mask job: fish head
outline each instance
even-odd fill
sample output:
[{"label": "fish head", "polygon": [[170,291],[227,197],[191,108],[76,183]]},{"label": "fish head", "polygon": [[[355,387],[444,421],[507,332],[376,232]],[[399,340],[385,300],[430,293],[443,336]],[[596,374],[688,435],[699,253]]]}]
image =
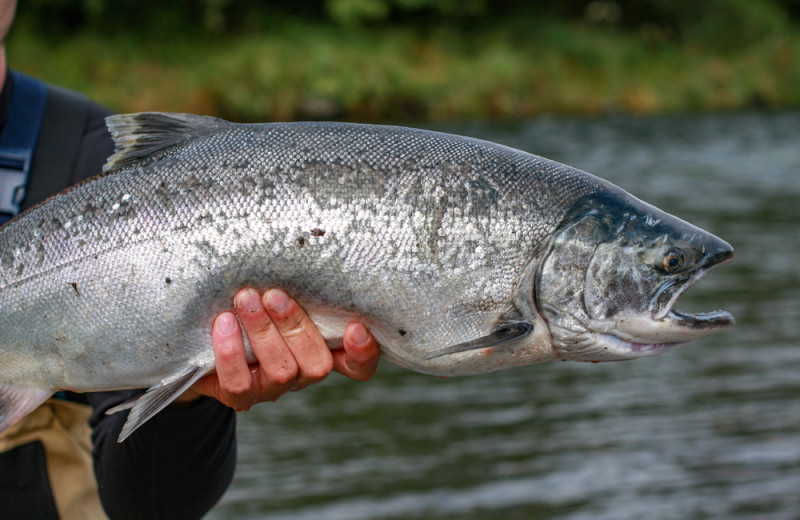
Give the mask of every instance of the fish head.
[{"label": "fish head", "polygon": [[690,314],[676,310],[674,306],[680,295],[700,280],[714,266],[732,261],[734,250],[728,243],[705,231],[639,200],[620,190],[608,189],[580,199],[569,212],[552,238],[548,252],[538,268],[535,288],[537,308],[548,323],[557,357],[576,361],[613,361],[656,355],[677,345],[693,341],[733,325],[733,316],[725,311]]}]

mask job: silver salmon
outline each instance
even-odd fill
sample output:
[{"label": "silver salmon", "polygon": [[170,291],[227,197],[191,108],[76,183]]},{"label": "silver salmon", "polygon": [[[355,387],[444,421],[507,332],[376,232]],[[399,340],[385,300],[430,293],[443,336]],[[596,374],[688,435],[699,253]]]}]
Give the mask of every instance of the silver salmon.
[{"label": "silver salmon", "polygon": [[0,432],[59,390],[88,391],[149,387],[139,399],[120,408],[131,408],[121,441],[215,366],[209,331],[215,315],[231,307],[234,293],[243,286],[284,288],[306,309],[332,348],[340,346],[344,328],[352,319],[364,323],[378,341],[384,358],[415,371],[439,375],[465,375],[553,360],[608,361],[651,356],[733,325],[733,317],[725,311],[690,314],[673,309],[678,296],[716,265],[733,259],[733,248],[723,240],[643,202],[596,176],[528,153],[481,140],[409,128],[336,123],[236,124],[210,117],[181,114],[146,113],[111,116],[107,122],[117,147],[101,175],[51,198],[0,228]]}]

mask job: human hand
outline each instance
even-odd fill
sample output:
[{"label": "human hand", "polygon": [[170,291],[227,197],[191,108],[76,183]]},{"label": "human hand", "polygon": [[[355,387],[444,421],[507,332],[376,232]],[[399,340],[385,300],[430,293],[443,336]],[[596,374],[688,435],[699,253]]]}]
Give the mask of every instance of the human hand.
[{"label": "human hand", "polygon": [[[212,342],[215,354],[216,372],[201,379],[174,401],[178,404],[187,404],[202,395],[213,397],[238,411],[248,410],[255,403],[276,400],[287,391],[298,390],[323,379],[333,370],[353,379],[366,380],[374,374],[380,357],[377,343],[364,326],[355,322],[348,325],[344,333],[343,348],[331,351],[314,324],[302,308],[281,289],[269,289],[261,296],[254,288],[244,288],[236,294],[234,301],[241,328],[233,312],[224,312],[215,319],[212,329]],[[242,327],[258,362],[249,366],[245,356]]]}]

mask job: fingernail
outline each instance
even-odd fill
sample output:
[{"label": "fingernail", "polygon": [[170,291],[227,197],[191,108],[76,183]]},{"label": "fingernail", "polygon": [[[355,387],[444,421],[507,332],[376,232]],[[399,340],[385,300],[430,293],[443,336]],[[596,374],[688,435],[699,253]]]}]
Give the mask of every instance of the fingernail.
[{"label": "fingernail", "polygon": [[369,335],[367,330],[361,323],[357,323],[351,327],[349,336],[351,341],[355,346],[359,347],[363,346],[367,344],[369,340]]},{"label": "fingernail", "polygon": [[240,291],[236,296],[236,304],[237,308],[247,312],[257,312],[261,310],[261,303],[259,293],[251,288]]},{"label": "fingernail", "polygon": [[229,335],[234,333],[235,329],[236,321],[232,313],[226,312],[219,315],[217,319],[217,325],[221,333],[225,335]]},{"label": "fingernail", "polygon": [[272,289],[267,293],[266,302],[267,307],[274,313],[279,314],[284,314],[289,310],[290,302],[288,295],[283,291],[279,289]]}]

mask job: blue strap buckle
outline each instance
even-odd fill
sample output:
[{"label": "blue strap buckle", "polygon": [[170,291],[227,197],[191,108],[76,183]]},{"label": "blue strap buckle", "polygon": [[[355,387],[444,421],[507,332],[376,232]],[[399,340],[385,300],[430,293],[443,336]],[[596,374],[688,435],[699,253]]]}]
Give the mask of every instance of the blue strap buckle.
[{"label": "blue strap buckle", "polygon": [[0,147],[0,222],[7,220],[16,215],[20,212],[20,206],[24,198],[32,156],[32,150],[4,148]]}]

